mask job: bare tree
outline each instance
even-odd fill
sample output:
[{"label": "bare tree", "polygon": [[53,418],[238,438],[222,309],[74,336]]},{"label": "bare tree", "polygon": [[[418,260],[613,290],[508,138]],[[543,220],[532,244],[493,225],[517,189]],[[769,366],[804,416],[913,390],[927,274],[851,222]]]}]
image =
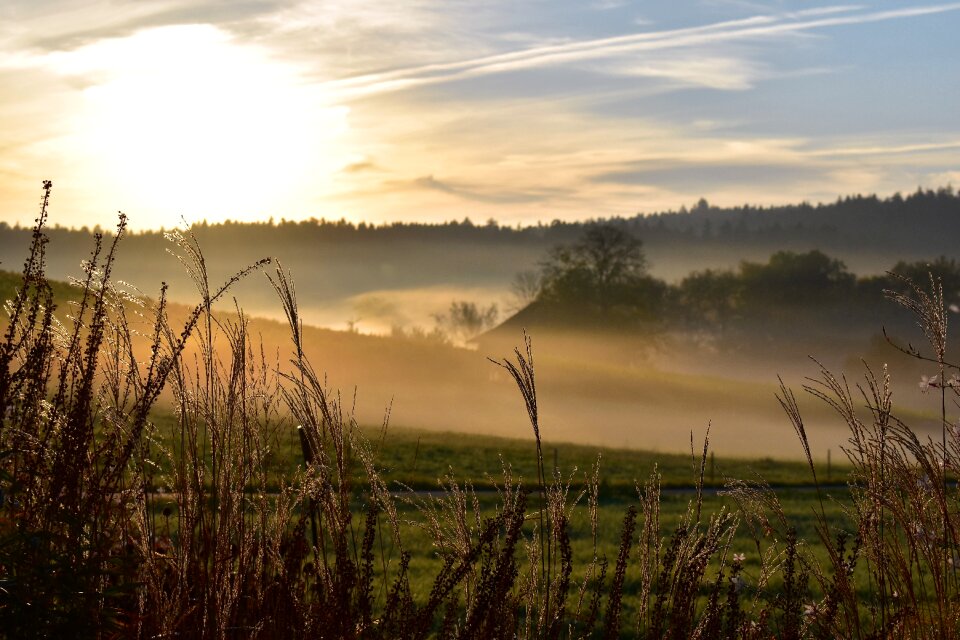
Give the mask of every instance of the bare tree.
[{"label": "bare tree", "polygon": [[532,270],[525,270],[516,274],[510,286],[510,296],[507,308],[508,312],[515,312],[524,308],[537,299],[542,291],[542,277],[540,273]]},{"label": "bare tree", "polygon": [[434,314],[434,318],[439,328],[456,341],[462,343],[495,325],[499,316],[499,310],[495,303],[486,308],[480,307],[475,302],[455,301],[451,302],[447,312]]}]

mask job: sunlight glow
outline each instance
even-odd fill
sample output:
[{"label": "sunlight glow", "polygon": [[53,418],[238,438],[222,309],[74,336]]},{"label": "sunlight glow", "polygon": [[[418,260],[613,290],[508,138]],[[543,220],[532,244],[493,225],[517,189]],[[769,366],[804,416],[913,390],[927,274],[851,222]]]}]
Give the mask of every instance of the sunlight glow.
[{"label": "sunlight glow", "polygon": [[226,34],[211,26],[178,26],[143,31],[127,38],[104,41],[67,54],[55,54],[54,68],[62,74],[96,78],[84,91],[84,108],[76,127],[81,153],[95,160],[91,171],[136,203],[149,203],[150,211],[130,212],[144,226],[175,225],[182,214],[189,220],[245,220],[304,213],[303,193],[308,182],[309,190],[322,193],[332,174],[347,161],[335,142],[347,127],[348,107],[331,105],[320,91],[301,80],[295,68],[273,61],[258,48],[234,44]]}]

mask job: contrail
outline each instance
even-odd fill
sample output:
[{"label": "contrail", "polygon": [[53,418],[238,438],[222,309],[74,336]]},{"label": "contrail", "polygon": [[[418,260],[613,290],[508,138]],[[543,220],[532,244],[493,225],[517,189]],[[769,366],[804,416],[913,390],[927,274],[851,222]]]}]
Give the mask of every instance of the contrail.
[{"label": "contrail", "polygon": [[840,5],[793,12],[777,16],[763,15],[700,26],[595,39],[545,46],[457,61],[424,65],[356,76],[323,83],[320,87],[341,98],[356,97],[516,70],[609,57],[619,54],[661,50],[795,33],[821,28],[860,24],[923,16],[960,10],[960,2],[862,13],[863,5]]}]

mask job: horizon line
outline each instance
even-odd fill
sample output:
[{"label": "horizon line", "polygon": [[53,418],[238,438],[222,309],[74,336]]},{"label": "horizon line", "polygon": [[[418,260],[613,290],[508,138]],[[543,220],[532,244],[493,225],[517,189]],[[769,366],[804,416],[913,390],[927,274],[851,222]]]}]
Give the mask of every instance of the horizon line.
[{"label": "horizon line", "polygon": [[[217,221],[204,219],[192,222],[187,226],[130,228],[129,223],[124,230],[125,235],[163,234],[178,231],[189,231],[199,227],[212,227],[232,225],[243,226],[267,226],[278,228],[283,225],[313,224],[317,225],[346,226],[356,229],[384,229],[403,226],[437,227],[456,226],[479,228],[494,226],[499,229],[521,230],[557,226],[591,224],[620,221],[626,221],[656,216],[688,215],[697,210],[700,201],[707,202],[711,210],[730,211],[747,208],[763,211],[805,206],[816,208],[834,205],[847,200],[872,199],[887,202],[894,200],[898,196],[905,200],[918,195],[946,195],[960,199],[960,191],[950,183],[933,188],[918,185],[915,191],[905,192],[898,190],[884,196],[872,193],[839,194],[834,201],[821,200],[814,202],[806,200],[769,204],[752,204],[748,202],[738,205],[720,206],[711,204],[705,195],[691,205],[682,205],[677,209],[635,213],[608,217],[590,217],[571,219],[536,220],[532,222],[502,223],[491,216],[483,221],[475,221],[468,215],[460,219],[454,218],[445,221],[397,220],[387,222],[353,221],[342,216],[338,219],[314,216],[299,218],[291,218],[271,216],[257,220],[236,220],[229,218]],[[58,223],[47,224],[42,228],[56,231],[99,233],[106,237],[115,235],[115,228],[104,228],[101,224],[73,226],[66,226]],[[24,231],[36,229],[36,223],[28,225],[15,222],[0,221],[0,231]],[[131,218],[125,214],[128,224]]]}]

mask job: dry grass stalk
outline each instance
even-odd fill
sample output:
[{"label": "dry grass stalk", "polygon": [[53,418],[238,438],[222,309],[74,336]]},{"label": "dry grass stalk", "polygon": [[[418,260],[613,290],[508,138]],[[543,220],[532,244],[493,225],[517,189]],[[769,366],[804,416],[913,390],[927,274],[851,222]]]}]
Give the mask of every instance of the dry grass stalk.
[{"label": "dry grass stalk", "polygon": [[[44,272],[46,239],[43,233],[52,185],[46,182],[36,229],[0,351],[0,637],[277,638],[614,638],[628,634],[651,638],[942,638],[960,635],[958,549],[960,432],[946,421],[946,396],[960,391],[960,382],[947,381],[947,327],[942,288],[932,279],[929,292],[909,281],[892,298],[915,313],[934,355],[907,346],[904,351],[939,368],[927,385],[940,391],[943,432],[940,442],[922,438],[895,415],[889,373],[868,372],[856,390],[824,368],[804,389],[832,407],[851,432],[846,454],[851,464],[849,513],[856,531],[844,532],[828,519],[798,402],[783,382],[778,397],[800,441],[820,497],[816,531],[826,559],[819,562],[791,527],[775,492],[762,482],[729,481],[727,491],[738,509],[705,513],[703,484],[709,439],[694,460],[694,497],[672,535],[664,538],[659,474],[639,490],[639,508],[627,506],[612,573],[602,553],[600,459],[577,491],[576,472],[545,474],[531,341],[500,364],[513,376],[523,399],[536,442],[537,502],[529,509],[527,488],[504,463],[495,506],[488,510],[470,484],[446,477],[436,498],[407,497],[436,545],[437,569],[425,595],[412,583],[401,512],[377,460],[387,422],[376,445],[369,443],[339,396],[306,358],[292,277],[279,266],[271,278],[290,325],[294,353],[288,368],[267,360],[238,307],[229,319],[212,310],[232,285],[267,261],[245,268],[217,290],[210,287],[204,255],[190,233],[171,235],[202,299],[179,328],[168,320],[164,286],[153,306],[113,281],[112,270],[125,219],[112,238],[98,238],[79,283],[80,296],[65,325],[58,321]],[[591,553],[576,567],[574,514],[585,496]],[[160,433],[150,417],[163,389],[171,392],[177,416],[168,433]],[[292,440],[300,442],[297,472],[278,472],[278,452]],[[730,549],[740,533],[751,539],[756,553],[751,564]],[[636,624],[622,624],[628,606],[636,613]],[[811,603],[811,579],[821,600]],[[571,589],[575,570],[584,577]]]}]

